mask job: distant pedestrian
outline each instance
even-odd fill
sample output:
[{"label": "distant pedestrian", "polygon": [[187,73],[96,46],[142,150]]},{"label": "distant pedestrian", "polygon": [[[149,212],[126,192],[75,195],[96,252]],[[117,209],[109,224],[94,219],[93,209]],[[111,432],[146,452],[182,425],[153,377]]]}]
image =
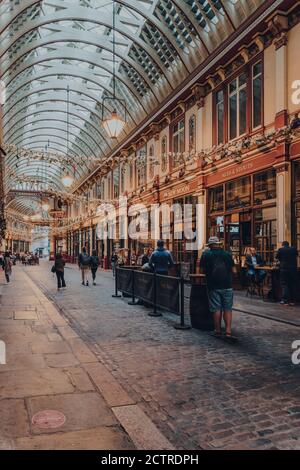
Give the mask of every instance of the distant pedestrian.
[{"label": "distant pedestrian", "polygon": [[282,297],[281,304],[288,306],[288,305],[292,306],[294,305],[297,287],[297,262],[298,252],[296,248],[290,246],[288,241],[284,241],[281,248],[277,252],[276,258],[279,262],[280,278],[280,282],[282,289]]},{"label": "distant pedestrian", "polygon": [[174,265],[174,261],[172,256],[170,252],[164,246],[164,241],[160,239],[157,243],[157,248],[152,254],[149,260],[149,264],[156,274],[164,275],[168,275],[168,270]]},{"label": "distant pedestrian", "polygon": [[12,264],[10,256],[8,251],[4,253],[3,262],[2,267],[4,271],[7,283],[9,283],[12,272]]},{"label": "distant pedestrian", "polygon": [[64,272],[65,262],[62,257],[61,253],[57,253],[55,256],[55,264],[54,264],[56,276],[57,276],[57,286],[58,290],[66,288],[66,285],[64,277]]},{"label": "distant pedestrian", "polygon": [[115,277],[117,264],[118,264],[118,254],[117,256],[116,252],[113,252],[112,256],[111,257],[111,263],[113,274],[114,278]]},{"label": "distant pedestrian", "polygon": [[99,265],[99,258],[97,255],[97,251],[95,250],[93,250],[92,255],[90,258],[90,264],[92,275],[93,283],[94,287],[96,284],[95,279],[96,281],[96,275]]},{"label": "distant pedestrian", "polygon": [[86,247],[83,247],[82,249],[82,253],[80,253],[79,258],[79,262],[78,262],[82,275],[82,285],[84,285],[89,286],[88,273],[90,269],[90,257],[87,252]]},{"label": "distant pedestrian", "polygon": [[149,263],[149,252],[145,249],[141,259],[141,265],[144,266],[144,265]]},{"label": "distant pedestrian", "polygon": [[225,338],[230,340],[234,339],[231,332],[232,320],[233,297],[232,280],[232,271],[234,266],[234,262],[231,254],[225,251],[221,248],[221,244],[218,237],[210,237],[208,243],[208,248],[202,255],[200,262],[200,266],[206,275],[206,281],[208,293],[209,307],[214,319],[215,331],[216,337],[222,337],[222,317],[224,314],[225,329],[226,327]]}]

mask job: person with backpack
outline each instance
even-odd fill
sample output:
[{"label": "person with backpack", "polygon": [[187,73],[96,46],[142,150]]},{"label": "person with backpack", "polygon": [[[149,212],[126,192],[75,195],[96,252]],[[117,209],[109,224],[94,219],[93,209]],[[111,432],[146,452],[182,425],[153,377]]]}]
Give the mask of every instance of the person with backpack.
[{"label": "person with backpack", "polygon": [[208,293],[209,307],[214,319],[215,331],[215,337],[222,337],[222,316],[224,316],[225,328],[225,338],[229,340],[235,340],[231,333],[232,319],[233,296],[232,281],[232,271],[234,266],[234,262],[230,253],[221,248],[221,243],[217,237],[210,237],[208,241],[208,248],[202,255],[200,262],[200,266],[202,270],[206,275],[206,281]]},{"label": "person with backpack", "polygon": [[99,258],[97,255],[97,251],[95,250],[93,250],[92,255],[90,258],[90,264],[92,275],[93,283],[94,287],[96,284],[95,279],[96,281],[96,273],[98,269],[99,265]]},{"label": "person with backpack", "polygon": [[79,263],[79,269],[81,269],[82,277],[82,285],[84,285],[89,286],[88,273],[88,272],[90,269],[90,257],[87,252],[86,249],[86,247],[84,247],[83,246],[82,251],[79,256],[78,265]]},{"label": "person with backpack", "polygon": [[57,284],[58,292],[61,288],[65,289],[66,287],[66,285],[64,277],[64,273],[65,261],[64,261],[61,253],[56,253],[55,258],[54,268],[53,271],[55,272],[57,279]]}]

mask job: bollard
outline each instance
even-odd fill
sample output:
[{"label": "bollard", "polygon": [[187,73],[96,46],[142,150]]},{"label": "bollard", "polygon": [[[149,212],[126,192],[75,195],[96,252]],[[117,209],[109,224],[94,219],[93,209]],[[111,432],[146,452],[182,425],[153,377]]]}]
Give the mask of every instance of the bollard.
[{"label": "bollard", "polygon": [[185,325],[184,304],[184,279],[185,278],[181,277],[180,282],[180,312],[181,320],[179,324],[175,324],[174,327],[175,329],[182,330],[189,330],[191,327],[187,325]]},{"label": "bollard", "polygon": [[154,273],[153,276],[153,280],[154,284],[153,289],[153,312],[151,312],[147,315],[153,317],[160,317],[163,315],[159,312],[157,312],[157,308],[156,299],[157,299],[156,290],[157,286],[156,285],[156,273]]},{"label": "bollard", "polygon": [[135,271],[133,268],[132,273],[132,300],[128,302],[128,305],[138,305],[139,303],[139,301],[136,301],[135,298],[135,291],[134,287],[135,281]]},{"label": "bollard", "polygon": [[116,266],[115,279],[115,294],[112,295],[113,298],[118,298],[122,296],[118,294],[117,281],[118,272],[118,268]]}]

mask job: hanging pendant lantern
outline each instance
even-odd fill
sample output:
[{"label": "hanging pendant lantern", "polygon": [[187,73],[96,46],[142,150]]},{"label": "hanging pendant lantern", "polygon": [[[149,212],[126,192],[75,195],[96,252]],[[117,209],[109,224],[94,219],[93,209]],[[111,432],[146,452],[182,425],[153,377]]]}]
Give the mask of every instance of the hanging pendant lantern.
[{"label": "hanging pendant lantern", "polygon": [[[115,36],[116,26],[116,4],[115,0],[113,2],[113,29],[112,27],[113,35],[113,96],[111,97],[106,96],[103,100],[102,105],[102,124],[108,136],[112,139],[117,139],[122,132],[126,124],[127,116],[127,110],[126,101],[122,99],[116,97],[116,40]],[[110,107],[114,110],[106,117],[104,116],[105,102],[111,102]],[[117,104],[118,108],[122,108],[122,112],[124,116],[117,112]]]},{"label": "hanging pendant lantern", "polygon": [[116,139],[121,133],[126,123],[126,121],[121,118],[118,114],[116,110],[114,110],[109,117],[104,119],[102,123],[103,126],[108,135],[111,139]]}]

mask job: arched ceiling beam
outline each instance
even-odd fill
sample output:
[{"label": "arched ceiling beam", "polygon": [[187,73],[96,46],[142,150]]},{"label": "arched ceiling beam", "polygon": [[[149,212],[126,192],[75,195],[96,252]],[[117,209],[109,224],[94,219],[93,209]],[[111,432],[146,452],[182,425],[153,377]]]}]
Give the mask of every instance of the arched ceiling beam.
[{"label": "arched ceiling beam", "polygon": [[[18,128],[14,130],[14,132],[10,134],[6,134],[6,141],[8,142],[12,141],[15,136],[19,134],[24,134],[33,130],[48,128],[48,127],[55,128],[61,130],[62,128],[59,123],[64,123],[67,127],[67,121],[60,119],[40,119],[40,117],[38,121],[34,120],[30,121],[22,122]],[[88,138],[93,140],[93,143],[99,145],[93,137],[83,128],[76,124],[72,123],[72,126],[75,127],[86,135]],[[31,128],[26,129],[28,125]],[[42,126],[37,128],[37,125]]]},{"label": "arched ceiling beam", "polygon": [[[53,88],[57,92],[58,90],[66,92],[65,91],[68,85],[68,81],[64,81],[56,80],[58,81],[53,81],[40,86],[40,87],[29,88],[19,95],[15,95],[16,97],[14,101],[10,100],[6,102],[4,110],[2,114],[3,121],[5,118],[12,110],[14,106],[21,102],[26,98],[30,97],[33,95],[45,92],[51,92],[52,99],[56,101],[56,97],[57,93],[53,96]],[[85,91],[84,87],[78,86],[71,81],[71,85],[70,92],[79,93],[93,100],[97,103],[96,95],[90,92]],[[99,124],[99,128],[98,132],[101,139],[105,141],[108,147],[112,148],[111,141],[106,135],[100,124],[101,120],[100,117]],[[91,110],[89,107],[85,109]],[[83,100],[81,96],[80,101]],[[65,96],[65,93],[62,95]],[[85,104],[85,101],[82,102]],[[62,96],[61,94],[58,96]],[[75,102],[78,103],[78,101]],[[27,103],[30,104],[30,102]]]},{"label": "arched ceiling beam", "polygon": [[[13,36],[2,41],[0,48],[0,57],[2,57],[10,47],[24,35],[40,27],[48,25],[52,23],[57,23],[61,21],[69,21],[88,22],[103,26],[112,29],[113,25],[113,20],[112,15],[102,14],[97,17],[94,9],[81,6],[68,5],[66,2],[59,2],[62,9],[57,11],[53,14],[44,16],[24,24]],[[139,46],[147,52],[151,58],[164,73],[166,75],[170,75],[164,64],[155,50],[150,48],[146,44],[138,35],[133,33],[125,24],[133,24],[133,20],[128,18],[123,18],[118,15],[115,24],[115,30],[120,34]],[[155,25],[161,33],[163,37],[167,37],[170,43],[178,53],[179,57],[182,57],[182,52],[176,43],[175,39],[167,30],[163,31],[160,23],[152,13],[150,21],[155,23]],[[137,21],[134,23],[138,27],[142,26],[141,22]],[[183,62],[187,63],[187,57],[183,57]],[[147,13],[143,12],[146,19],[149,19]],[[184,66],[189,72],[187,65]]]},{"label": "arched ceiling beam", "polygon": [[[80,50],[75,50],[68,47],[62,47],[57,50],[50,52],[46,54],[34,57],[21,63],[15,70],[9,69],[9,74],[6,78],[3,74],[3,77],[7,87],[12,80],[25,70],[35,65],[39,65],[52,60],[74,60],[80,62],[87,63],[100,68],[112,76],[113,76],[113,67],[108,65],[104,61],[97,58],[97,54],[88,53],[84,50],[84,57],[80,57],[79,54]],[[140,95],[130,81],[125,79],[122,75],[116,72],[116,78],[122,82],[126,88],[128,88],[146,114],[147,110]],[[91,69],[87,72],[91,75]],[[117,94],[118,98],[122,97]]]},{"label": "arched ceiling beam", "polygon": [[[28,103],[20,109],[6,122],[3,125],[4,136],[6,136],[6,133],[12,130],[12,128],[18,124],[22,120],[28,117],[47,112],[48,113],[60,113],[67,114],[65,107],[60,104],[53,103],[44,108],[36,109],[31,111],[27,111]],[[92,127],[95,131],[99,133],[98,129],[92,121],[87,121],[84,116],[80,115],[77,110],[70,106],[69,115],[81,120],[81,121],[85,122]],[[9,124],[11,124],[9,128]]]},{"label": "arched ceiling beam", "polygon": [[[63,137],[56,135],[51,135],[49,132],[49,136],[48,138],[46,133],[45,135],[45,139],[39,140],[38,142],[42,142],[46,143],[44,144],[45,146],[47,142],[49,137],[52,137],[53,141],[53,142],[57,142],[57,139],[62,140],[65,146],[66,141],[65,137]],[[88,159],[88,155],[85,149],[83,149],[79,143],[72,142],[72,147],[74,147],[78,149],[79,153],[77,153],[78,156],[82,155],[82,152]],[[30,137],[24,137],[26,138],[22,138],[15,141],[15,145],[24,147],[26,145],[26,141],[30,141]],[[35,139],[32,139],[32,142],[37,142]],[[39,136],[42,137],[44,136]]]},{"label": "arched ceiling beam", "polygon": [[[113,49],[111,41],[97,34],[85,31],[77,31],[71,28],[62,27],[60,32],[57,32],[37,39],[25,45],[11,58],[0,61],[0,67],[3,75],[19,61],[23,56],[40,47],[45,47],[56,43],[69,42],[86,44],[95,46],[106,51],[113,53]],[[157,103],[159,102],[159,98],[157,96],[159,90],[153,86],[153,84],[143,68],[129,56],[121,53],[123,52],[118,52],[118,48],[116,48],[116,56],[120,58],[124,62],[131,66],[147,84],[151,92]],[[2,65],[7,61],[7,65]]]},{"label": "arched ceiling beam", "polygon": [[[33,81],[42,80],[48,77],[63,75],[64,76],[68,76],[88,81],[89,83],[93,83],[105,90],[110,94],[112,93],[112,89],[99,81],[91,74],[88,71],[86,72],[79,67],[64,65],[56,65],[47,68],[42,71],[40,70],[34,73],[34,75],[22,76],[20,82],[17,82],[15,86],[12,86],[12,82],[7,88],[7,101],[5,106],[7,106],[9,102],[12,95],[14,95],[24,86],[31,83]],[[134,118],[135,111],[128,110],[128,114],[132,120],[135,126],[137,123],[137,118]],[[60,87],[60,80],[53,80],[48,83],[53,83],[53,88],[56,89],[56,84]],[[112,106],[106,105],[108,110],[112,111]],[[66,83],[64,79],[61,83]],[[76,85],[71,84],[71,87]]]}]

